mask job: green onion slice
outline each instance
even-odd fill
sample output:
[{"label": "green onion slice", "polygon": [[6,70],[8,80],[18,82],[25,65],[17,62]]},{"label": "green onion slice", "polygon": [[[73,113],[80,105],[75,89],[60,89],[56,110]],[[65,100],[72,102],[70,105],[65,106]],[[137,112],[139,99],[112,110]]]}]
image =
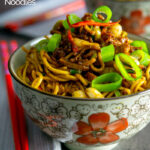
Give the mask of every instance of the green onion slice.
[{"label": "green onion slice", "polygon": [[[106,6],[101,6],[97,8],[94,12],[92,16],[93,20],[97,22],[104,23],[108,23],[110,20],[112,16],[112,12],[110,8]],[[106,15],[107,16],[105,20],[104,21],[99,19],[98,17],[98,13],[102,13]]]},{"label": "green onion slice", "polygon": [[59,46],[59,44],[61,40],[61,34],[53,34],[49,40],[47,47],[48,47],[48,52],[54,52],[56,48],[60,47]]},{"label": "green onion slice", "polygon": [[70,69],[70,73],[73,75],[78,73],[82,73],[80,72],[82,71],[74,69]]},{"label": "green onion slice", "polygon": [[115,52],[115,49],[113,45],[111,43],[111,45],[103,47],[102,49],[101,47],[101,54],[103,62],[108,62],[113,60]]},{"label": "green onion slice", "polygon": [[49,40],[48,39],[44,39],[40,41],[35,45],[36,50],[39,51],[43,50],[47,51],[48,50],[47,45]]},{"label": "green onion slice", "polygon": [[[120,71],[120,72],[125,79],[131,81],[137,80],[138,79],[142,77],[142,71],[135,62],[129,55],[122,53],[120,53],[115,56],[115,61],[117,66]],[[131,76],[128,72],[124,66],[123,62],[131,66],[135,72],[136,74],[136,78],[131,77]]]},{"label": "green onion slice", "polygon": [[148,66],[150,62],[150,55],[147,54],[149,53],[147,53],[142,50],[138,50],[134,51],[131,55],[139,60],[140,64],[145,65],[143,66]]},{"label": "green onion slice", "polygon": [[130,44],[133,46],[138,47],[142,47],[142,50],[147,53],[149,54],[148,48],[146,42],[144,41],[134,41]]},{"label": "green onion slice", "polygon": [[115,96],[117,97],[121,96],[121,94],[119,90],[115,90]]},{"label": "green onion slice", "polygon": [[[69,17],[70,24],[72,24],[82,21],[81,18],[74,14],[70,14]],[[68,19],[64,20],[63,25],[65,29],[69,29],[69,26],[67,20]]]},{"label": "green onion slice", "polygon": [[135,73],[135,71],[131,69],[127,69],[127,72],[130,73]]},{"label": "green onion slice", "polygon": [[110,92],[116,90],[120,87],[122,82],[122,78],[118,73],[112,72],[111,73],[107,73],[100,76],[96,78],[92,81],[92,87],[95,88],[101,92]]}]

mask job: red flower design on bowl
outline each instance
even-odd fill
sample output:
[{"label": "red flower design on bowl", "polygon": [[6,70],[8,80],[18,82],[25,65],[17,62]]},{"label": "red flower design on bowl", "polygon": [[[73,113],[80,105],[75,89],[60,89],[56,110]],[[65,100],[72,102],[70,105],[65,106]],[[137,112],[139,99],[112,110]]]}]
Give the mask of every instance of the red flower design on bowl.
[{"label": "red flower design on bowl", "polygon": [[119,139],[119,137],[116,133],[120,132],[124,130],[128,127],[128,122],[126,118],[122,118],[114,122],[110,123],[110,117],[108,113],[97,113],[89,116],[88,120],[89,124],[86,123],[82,121],[78,121],[77,123],[78,131],[74,133],[77,135],[82,135],[81,137],[77,138],[77,142],[84,144],[90,145],[100,143],[105,144],[113,142]]},{"label": "red flower design on bowl", "polygon": [[150,16],[144,16],[142,11],[140,10],[135,10],[130,13],[130,17],[128,18],[123,16],[121,19],[121,22],[120,22],[124,29],[125,30],[130,33],[137,34],[141,34],[145,32],[145,30],[144,30],[146,25],[150,24]]}]

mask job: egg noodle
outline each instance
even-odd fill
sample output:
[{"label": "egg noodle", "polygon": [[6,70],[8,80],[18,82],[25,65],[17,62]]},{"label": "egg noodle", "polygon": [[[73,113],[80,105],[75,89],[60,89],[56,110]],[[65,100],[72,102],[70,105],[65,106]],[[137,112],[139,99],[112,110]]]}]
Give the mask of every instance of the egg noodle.
[{"label": "egg noodle", "polygon": [[[48,93],[56,95],[66,96],[70,96],[84,98],[108,98],[117,96],[116,91],[119,93],[119,96],[124,95],[128,95],[143,91],[150,88],[150,64],[146,65],[141,64],[139,58],[131,56],[132,53],[137,50],[142,50],[142,46],[135,46],[130,43],[134,42],[128,38],[126,32],[122,30],[121,24],[117,23],[109,25],[110,21],[108,22],[108,26],[92,25],[82,25],[78,27],[73,28],[73,24],[69,29],[65,29],[63,21],[58,21],[55,25],[51,32],[52,35],[57,34],[61,34],[61,39],[58,45],[53,52],[48,50],[43,47],[39,50],[37,44],[29,49],[22,47],[22,49],[26,54],[26,60],[24,64],[17,69],[17,74],[24,84],[26,84],[35,89]],[[111,89],[107,91],[97,89],[93,86],[92,82],[99,76],[107,74],[112,72],[117,73],[122,79],[121,85],[115,90],[111,91]],[[137,78],[136,70],[133,66],[129,64],[120,56],[120,59],[126,70],[128,70],[128,75],[134,80],[129,80],[122,72],[116,61],[115,55],[122,53],[130,57],[137,66],[141,71],[141,77]],[[82,18],[80,22],[93,21],[92,14],[86,13]],[[115,49],[114,55],[111,54],[112,50],[103,53],[102,48],[108,46],[112,44]],[[70,32],[72,36],[69,40],[68,30],[73,29],[75,30]],[[51,37],[45,36],[45,41],[50,41]],[[114,81],[104,81],[103,85],[108,84]],[[102,16],[98,15],[99,19],[102,19]],[[107,58],[110,53],[111,57]],[[107,61],[106,59],[111,59]]]}]

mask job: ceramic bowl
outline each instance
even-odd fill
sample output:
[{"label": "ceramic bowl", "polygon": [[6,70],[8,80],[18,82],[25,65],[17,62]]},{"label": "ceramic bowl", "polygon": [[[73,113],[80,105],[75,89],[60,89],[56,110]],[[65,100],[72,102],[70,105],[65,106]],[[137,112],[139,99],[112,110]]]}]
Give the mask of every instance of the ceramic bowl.
[{"label": "ceramic bowl", "polygon": [[[150,89],[136,94],[114,98],[100,99],[81,99],[69,97],[59,96],[44,93],[36,90],[22,83],[16,73],[17,68],[25,62],[25,54],[20,48],[14,53],[13,53],[9,61],[9,70],[12,77],[15,90],[18,96],[22,102],[22,104],[26,113],[33,121],[36,124],[45,132],[52,137],[62,142],[64,142],[67,147],[72,150],[110,150],[114,147],[121,141],[131,137],[141,130],[149,123],[150,119]],[[31,41],[24,45],[28,49],[44,37],[40,37]],[[150,41],[133,35],[128,36],[134,40],[145,40],[150,47]],[[121,123],[121,119],[127,120],[128,124]],[[106,129],[112,125],[111,131]],[[123,127],[126,126],[126,128]]]},{"label": "ceramic bowl", "polygon": [[115,21],[121,20],[120,24],[121,23],[123,27],[127,32],[139,35],[143,35],[149,37],[150,35],[150,10],[149,8],[150,4],[150,0],[86,0],[88,11],[89,11],[93,12],[95,9],[101,5],[106,5],[110,7],[113,13],[112,20]]}]

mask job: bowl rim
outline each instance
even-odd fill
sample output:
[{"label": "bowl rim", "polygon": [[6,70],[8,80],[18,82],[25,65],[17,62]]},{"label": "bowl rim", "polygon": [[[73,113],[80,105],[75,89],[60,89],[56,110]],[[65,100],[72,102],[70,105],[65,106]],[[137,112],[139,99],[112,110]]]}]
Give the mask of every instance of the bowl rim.
[{"label": "bowl rim", "polygon": [[[16,51],[12,53],[9,59],[8,64],[8,69],[11,75],[15,81],[20,83],[23,87],[24,86],[29,89],[34,91],[35,92],[39,92],[37,93],[44,94],[46,96],[52,96],[50,97],[60,98],[64,100],[64,99],[67,100],[83,101],[95,101],[93,102],[99,101],[97,102],[102,101],[112,101],[116,100],[127,99],[131,97],[133,97],[139,95],[143,95],[145,93],[150,92],[150,89],[145,90],[140,92],[129,95],[126,95],[118,97],[104,98],[99,98],[95,99],[91,98],[77,98],[69,96],[66,96],[56,95],[46,92],[40,91],[34,88],[33,88],[26,84],[24,84],[18,76],[14,74],[12,70],[13,70],[11,66],[11,62],[13,59],[13,58],[17,52],[18,51],[22,48],[20,46]],[[30,43],[35,41],[36,40],[41,39],[45,36],[40,36],[42,37],[38,37],[31,40],[22,45],[22,46]],[[147,41],[150,39],[144,37],[135,35],[133,34],[129,34],[130,36],[137,37],[141,38]]]}]

